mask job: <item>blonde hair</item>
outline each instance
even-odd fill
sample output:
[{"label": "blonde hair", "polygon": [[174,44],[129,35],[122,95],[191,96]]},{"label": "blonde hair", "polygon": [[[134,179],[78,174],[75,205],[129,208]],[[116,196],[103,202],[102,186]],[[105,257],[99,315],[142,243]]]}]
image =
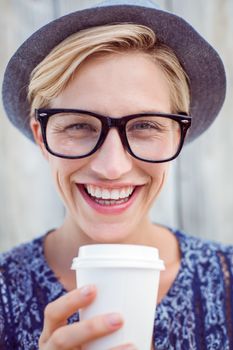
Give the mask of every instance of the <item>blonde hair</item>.
[{"label": "blonde hair", "polygon": [[188,113],[190,101],[188,78],[185,72],[174,53],[170,48],[158,41],[154,32],[149,28],[142,25],[130,24],[126,24],[107,25],[90,28],[81,31],[70,36],[55,47],[33,71],[31,74],[31,78],[28,90],[28,99],[31,106],[31,117],[34,113],[35,108],[41,108],[48,107],[51,100],[57,96],[65,88],[80,65],[89,57],[95,55],[105,55],[114,53],[137,52],[145,54],[161,67],[167,79],[170,89],[171,104],[173,114],[182,111]]}]

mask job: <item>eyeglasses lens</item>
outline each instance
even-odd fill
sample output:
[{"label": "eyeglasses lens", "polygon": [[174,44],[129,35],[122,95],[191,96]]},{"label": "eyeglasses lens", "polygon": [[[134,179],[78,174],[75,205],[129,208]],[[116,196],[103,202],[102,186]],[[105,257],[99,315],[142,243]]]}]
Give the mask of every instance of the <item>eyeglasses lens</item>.
[{"label": "eyeglasses lens", "polygon": [[[178,122],[169,118],[154,116],[143,116],[132,119],[127,122],[125,127],[126,135],[130,148],[134,155],[142,159],[152,161],[161,161],[173,157],[176,153],[179,147],[181,139],[181,129]],[[95,147],[101,135],[102,124],[100,120],[94,116],[80,113],[58,113],[49,118],[46,131],[47,142],[51,151],[57,154],[70,157],[80,157],[89,154]]]},{"label": "eyeglasses lens", "polygon": [[181,138],[181,131],[180,126],[178,122],[171,119],[162,117],[154,116],[146,116],[131,120],[127,124],[126,131],[127,137],[130,147],[132,151],[136,156],[145,160],[150,160],[155,161],[164,160],[173,157],[176,153],[179,147]]},{"label": "eyeglasses lens", "polygon": [[85,114],[77,113],[68,114],[63,113],[59,113],[49,118],[46,132],[48,145],[51,150],[56,153],[61,154],[65,156],[75,156],[79,157],[89,153],[93,150],[97,143],[100,136],[101,130],[101,121],[93,116],[89,116]]}]

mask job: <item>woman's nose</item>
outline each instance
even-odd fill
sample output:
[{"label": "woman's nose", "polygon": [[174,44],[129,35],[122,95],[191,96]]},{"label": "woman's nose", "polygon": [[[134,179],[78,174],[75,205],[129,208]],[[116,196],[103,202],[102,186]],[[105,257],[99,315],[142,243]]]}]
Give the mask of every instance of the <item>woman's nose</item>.
[{"label": "woman's nose", "polygon": [[93,156],[91,160],[91,168],[93,172],[97,173],[100,177],[111,180],[119,179],[120,178],[127,173],[132,169],[132,162],[133,162],[132,158],[124,148],[117,130],[115,129],[111,129],[108,134],[103,144],[97,152]]}]

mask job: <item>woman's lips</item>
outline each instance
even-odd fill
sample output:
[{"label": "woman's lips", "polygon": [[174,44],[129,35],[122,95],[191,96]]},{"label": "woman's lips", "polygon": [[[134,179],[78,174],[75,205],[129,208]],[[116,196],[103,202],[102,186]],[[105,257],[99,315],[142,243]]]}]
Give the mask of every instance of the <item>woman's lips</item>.
[{"label": "woman's lips", "polygon": [[[112,215],[116,214],[120,214],[124,211],[130,207],[135,200],[142,186],[136,186],[132,194],[126,200],[124,199],[118,200],[116,201],[112,200],[108,200],[97,198],[96,199],[92,197],[87,193],[83,184],[77,184],[77,186],[82,196],[89,206],[93,209],[99,213],[104,214]],[[105,201],[108,201],[109,204],[105,204]]]}]

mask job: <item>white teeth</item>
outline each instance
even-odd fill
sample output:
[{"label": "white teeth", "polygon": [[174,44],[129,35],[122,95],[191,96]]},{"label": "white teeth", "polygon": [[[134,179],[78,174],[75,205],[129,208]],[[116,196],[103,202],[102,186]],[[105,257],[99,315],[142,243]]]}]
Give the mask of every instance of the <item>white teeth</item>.
[{"label": "white teeth", "polygon": [[102,192],[102,196],[100,196],[104,199],[110,199],[111,198],[111,194],[109,190],[105,189],[103,189]]},{"label": "white teeth", "polygon": [[124,198],[128,196],[127,195],[125,189],[122,189],[120,192],[120,198]]},{"label": "white teeth", "polygon": [[93,190],[93,194],[92,192],[91,195],[97,198],[101,198],[102,196],[101,190],[98,188],[96,188],[94,192]]},{"label": "white teeth", "polygon": [[127,192],[127,196],[131,195],[132,191],[133,193],[133,188],[131,187],[132,188],[128,188]]},{"label": "white teeth", "polygon": [[115,189],[111,191],[111,199],[115,200],[119,199],[119,190]]},{"label": "white teeth", "polygon": [[132,193],[134,189],[134,187],[132,186],[126,187],[119,189],[112,189],[102,188],[92,185],[85,185],[85,189],[86,188],[88,193],[93,197],[106,200],[111,200],[109,199],[116,200],[123,199],[129,197]]}]

